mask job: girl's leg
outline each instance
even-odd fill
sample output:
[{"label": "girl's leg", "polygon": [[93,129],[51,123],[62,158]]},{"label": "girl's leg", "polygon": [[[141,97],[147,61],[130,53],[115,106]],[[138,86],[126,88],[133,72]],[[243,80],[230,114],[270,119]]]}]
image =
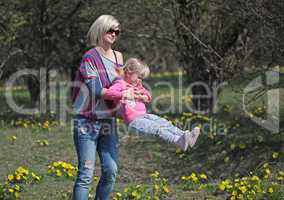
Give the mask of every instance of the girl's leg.
[{"label": "girl's leg", "polygon": [[131,122],[128,127],[131,132],[137,133],[141,135],[150,136],[157,136],[164,140],[165,141],[171,143],[176,143],[176,142],[180,137],[180,135],[173,134],[167,127],[169,126],[168,123],[166,124],[159,122],[159,119],[154,117],[155,116],[150,116],[146,114],[145,116],[141,117],[138,118]]},{"label": "girl's leg", "polygon": [[164,126],[165,129],[168,129],[168,131],[172,132],[172,133],[180,136],[184,135],[185,132],[179,128],[175,126],[169,121],[168,120],[157,115],[151,114],[147,114],[147,116],[146,117],[151,119]]}]

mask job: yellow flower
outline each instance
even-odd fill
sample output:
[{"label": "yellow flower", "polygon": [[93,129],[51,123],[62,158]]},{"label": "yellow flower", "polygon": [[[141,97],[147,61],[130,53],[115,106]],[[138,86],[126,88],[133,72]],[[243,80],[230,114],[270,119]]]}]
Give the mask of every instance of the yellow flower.
[{"label": "yellow flower", "polygon": [[206,188],[206,184],[201,184],[198,189],[200,190],[204,190]]},{"label": "yellow flower", "polygon": [[230,200],[236,200],[236,198],[237,197],[234,196],[230,197]]},{"label": "yellow flower", "polygon": [[134,191],[130,194],[134,197],[138,196],[138,195],[137,191]]},{"label": "yellow flower", "polygon": [[20,192],[15,192],[14,194],[16,199],[19,199],[20,197]]},{"label": "yellow flower", "polygon": [[159,173],[160,172],[156,171],[153,173],[149,175],[154,178],[158,178],[159,177]]},{"label": "yellow flower", "polygon": [[160,187],[156,184],[154,186],[154,190],[159,190]]},{"label": "yellow flower", "polygon": [[154,200],[160,200],[158,196],[154,196]]},{"label": "yellow flower", "polygon": [[122,197],[122,194],[118,192],[115,194],[119,197]]},{"label": "yellow flower", "polygon": [[29,170],[23,167],[19,167],[16,171],[16,173],[18,173],[22,175],[28,175],[29,174]]},{"label": "yellow flower", "polygon": [[124,190],[124,193],[128,193],[129,189],[127,186]]},{"label": "yellow flower", "polygon": [[273,193],[273,188],[271,187],[269,187],[268,191],[269,193]]},{"label": "yellow flower", "polygon": [[33,172],[32,171],[32,176],[34,180],[39,181],[40,181],[40,177]]},{"label": "yellow flower", "polygon": [[233,142],[230,146],[230,149],[233,150],[237,147],[236,146]]},{"label": "yellow flower", "polygon": [[263,166],[263,168],[268,168],[269,166],[268,162],[267,164],[266,162]]},{"label": "yellow flower", "polygon": [[270,169],[266,168],[268,169],[265,169],[265,171],[267,175],[271,175],[271,173]]},{"label": "yellow flower", "polygon": [[228,163],[230,159],[227,155],[227,157],[225,157],[224,162],[227,163]]},{"label": "yellow flower", "polygon": [[12,136],[11,139],[13,141],[14,141],[18,138],[16,136]]},{"label": "yellow flower", "polygon": [[207,180],[207,176],[205,174],[201,174],[200,177],[202,179],[203,179]]},{"label": "yellow flower", "polygon": [[62,172],[60,170],[56,170],[55,172],[56,176],[61,177],[62,176]]},{"label": "yellow flower", "polygon": [[177,154],[181,153],[181,149],[177,148],[176,150],[176,154]]},{"label": "yellow flower", "polygon": [[13,181],[14,177],[14,175],[10,175],[12,174],[8,175],[8,181]]},{"label": "yellow flower", "polygon": [[190,178],[193,182],[197,182],[198,180],[198,179],[195,173],[192,173],[190,177]]},{"label": "yellow flower", "polygon": [[225,186],[224,184],[220,184],[219,187],[220,190],[223,191],[224,191],[226,187]]},{"label": "yellow flower", "polygon": [[170,191],[168,186],[166,184],[164,187],[163,185],[163,190],[165,193],[169,193]]},{"label": "yellow flower", "polygon": [[277,159],[279,156],[279,152],[273,152],[272,157],[274,158],[272,159]]},{"label": "yellow flower", "polygon": [[246,147],[247,146],[243,143],[239,144],[239,146],[240,149],[245,149]]},{"label": "yellow flower", "polygon": [[246,193],[247,189],[246,186],[242,186],[240,187],[239,188],[239,189],[243,194]]}]

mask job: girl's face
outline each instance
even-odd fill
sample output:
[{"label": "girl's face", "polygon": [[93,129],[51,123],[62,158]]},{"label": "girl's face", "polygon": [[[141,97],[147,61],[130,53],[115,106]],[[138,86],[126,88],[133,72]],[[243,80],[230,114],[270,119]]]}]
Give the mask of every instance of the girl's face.
[{"label": "girl's face", "polygon": [[126,81],[131,84],[136,84],[140,82],[139,74],[135,72],[130,72],[126,70],[124,74],[124,77],[125,81]]},{"label": "girl's face", "polygon": [[102,38],[103,42],[110,43],[108,44],[113,44],[117,38],[120,33],[120,31],[118,27],[114,28],[110,28],[107,32],[102,35]]}]

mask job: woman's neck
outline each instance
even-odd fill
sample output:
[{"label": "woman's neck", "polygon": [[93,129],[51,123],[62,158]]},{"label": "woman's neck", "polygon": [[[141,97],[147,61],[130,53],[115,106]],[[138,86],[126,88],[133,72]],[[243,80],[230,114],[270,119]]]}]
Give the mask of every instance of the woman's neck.
[{"label": "woman's neck", "polygon": [[106,55],[110,52],[112,51],[111,45],[106,43],[100,43],[97,47],[96,45],[96,49],[101,53],[104,55]]}]

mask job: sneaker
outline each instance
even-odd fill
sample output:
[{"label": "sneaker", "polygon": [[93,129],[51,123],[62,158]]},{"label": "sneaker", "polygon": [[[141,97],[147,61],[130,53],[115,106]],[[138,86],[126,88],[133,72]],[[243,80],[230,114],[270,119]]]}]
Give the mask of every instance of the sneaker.
[{"label": "sneaker", "polygon": [[189,142],[189,146],[192,148],[195,144],[197,140],[198,136],[199,138],[200,133],[200,129],[199,127],[195,127],[191,132],[187,131],[185,132],[189,133],[190,137]]},{"label": "sneaker", "polygon": [[176,143],[176,144],[182,151],[186,151],[189,145],[191,138],[191,136],[189,132],[186,132],[181,136],[180,137]]}]

